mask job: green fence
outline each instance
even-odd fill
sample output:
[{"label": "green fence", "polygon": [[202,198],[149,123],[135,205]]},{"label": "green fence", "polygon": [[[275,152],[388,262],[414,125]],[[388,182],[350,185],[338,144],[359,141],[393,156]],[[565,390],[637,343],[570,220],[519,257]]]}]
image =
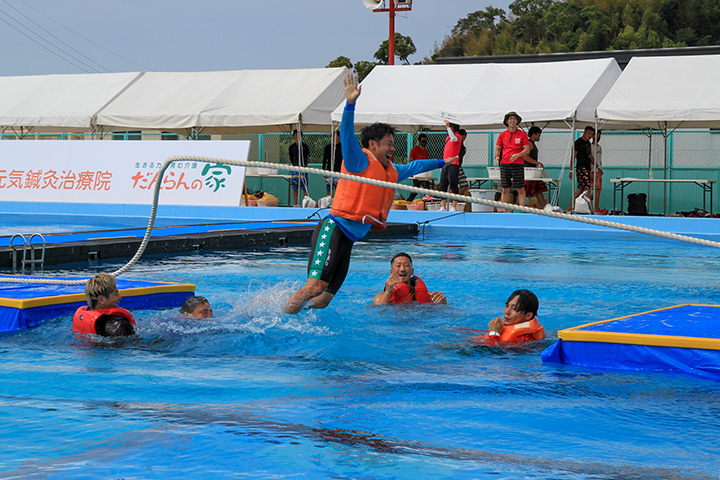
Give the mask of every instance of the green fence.
[{"label": "green fence", "polygon": [[[612,209],[613,205],[613,186],[609,179],[626,177],[649,178],[651,170],[653,178],[698,179],[720,181],[720,131],[676,131],[669,134],[666,140],[660,132],[620,131],[605,130],[600,143],[603,148],[603,187],[600,199],[600,208]],[[632,193],[647,193],[649,213],[658,214],[692,210],[703,205],[703,191],[693,183],[673,184],[658,184],[636,183],[625,188],[625,196]],[[551,178],[559,178],[565,164],[558,204],[564,208],[568,206],[573,188],[568,172],[574,138],[570,131],[545,131],[538,143],[539,157]],[[289,163],[288,148],[294,141],[290,133],[268,133],[264,134],[218,135],[199,135],[197,140],[248,140],[252,143],[248,160],[285,164]],[[463,165],[468,177],[487,177],[487,167],[492,165],[494,146],[500,131],[469,132],[466,142],[467,152]],[[189,138],[173,133],[146,133],[131,131],[108,134],[102,140],[185,141]],[[280,198],[282,203],[287,204],[287,182],[282,179],[250,177],[247,183],[249,191],[260,190],[271,192]],[[305,133],[303,139],[310,149],[309,166],[320,167],[325,146],[330,143],[330,134]],[[406,163],[410,149],[417,144],[417,134],[403,132],[396,135],[395,163]],[[25,134],[23,140],[79,140],[90,139],[90,135],[76,134]],[[431,158],[441,158],[446,132],[427,132]],[[316,199],[325,195],[325,180],[317,176],[310,176],[310,195]],[[720,195],[714,191],[712,211],[720,211]],[[19,138],[7,130],[2,136],[2,140],[13,140]],[[616,200],[618,208],[620,201],[619,193]]]}]

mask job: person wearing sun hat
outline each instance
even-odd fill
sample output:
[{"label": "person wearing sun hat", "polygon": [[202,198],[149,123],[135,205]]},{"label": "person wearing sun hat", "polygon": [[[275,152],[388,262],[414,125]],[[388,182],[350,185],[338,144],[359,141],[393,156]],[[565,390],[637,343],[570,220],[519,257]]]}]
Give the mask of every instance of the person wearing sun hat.
[{"label": "person wearing sun hat", "polygon": [[531,147],[527,134],[518,127],[522,119],[516,112],[510,111],[504,117],[503,124],[509,128],[499,135],[495,149],[495,163],[500,165],[501,185],[502,190],[501,201],[505,203],[510,203],[510,188],[517,188],[517,204],[524,206],[526,201],[524,177],[524,161],[523,157],[529,154]]}]

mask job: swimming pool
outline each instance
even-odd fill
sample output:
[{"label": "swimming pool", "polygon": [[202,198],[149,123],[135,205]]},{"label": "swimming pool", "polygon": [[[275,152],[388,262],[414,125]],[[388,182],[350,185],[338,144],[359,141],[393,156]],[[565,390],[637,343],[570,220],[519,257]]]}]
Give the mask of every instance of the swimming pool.
[{"label": "swimming pool", "polygon": [[[539,353],[566,327],[682,303],[720,303],[720,259],[713,249],[626,233],[535,231],[527,237],[492,228],[470,235],[459,229],[453,234],[357,243],[348,281],[328,309],[289,316],[280,312],[282,301],[304,277],[308,248],[282,248],[143,259],[126,278],[196,283],[197,293],[210,299],[218,319],[203,323],[179,319],[171,312],[136,312],[140,327],[138,337],[96,344],[72,335],[69,319],[57,319],[37,328],[0,338],[0,466],[1,476],[16,478],[384,478],[581,479],[718,478],[720,383],[680,375],[612,372],[542,364]],[[507,350],[472,345],[464,328],[482,328],[499,313],[510,291],[529,287],[541,299],[539,315],[549,338],[532,346]],[[375,307],[368,306],[389,273],[389,256],[401,250],[412,254],[416,271],[432,289],[447,293],[451,306]]]}]

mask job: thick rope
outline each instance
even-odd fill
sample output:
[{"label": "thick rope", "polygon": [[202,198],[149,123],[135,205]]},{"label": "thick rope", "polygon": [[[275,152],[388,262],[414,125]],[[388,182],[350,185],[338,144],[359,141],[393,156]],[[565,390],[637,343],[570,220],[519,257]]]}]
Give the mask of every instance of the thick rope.
[{"label": "thick rope", "polygon": [[[505,209],[517,210],[528,213],[583,223],[650,235],[717,248],[720,248],[720,242],[716,242],[682,235],[576,215],[564,213],[560,213],[484,199],[470,197],[366,178],[339,172],[332,172],[319,169],[282,164],[270,164],[266,162],[258,162],[224,159],[200,156],[172,156],[167,158],[159,170],[153,193],[153,199],[150,216],[145,235],[136,253],[127,264],[110,274],[117,277],[132,267],[141,257],[150,240],[156,218],[159,196],[163,177],[165,172],[171,163],[178,161],[198,161],[248,167],[255,167],[266,168],[270,166],[275,169],[310,173],[334,177],[401,190],[454,200],[487,205]],[[86,284],[86,280],[65,280],[46,278],[27,278],[0,276],[0,281],[6,283],[43,284],[76,285]]]}]

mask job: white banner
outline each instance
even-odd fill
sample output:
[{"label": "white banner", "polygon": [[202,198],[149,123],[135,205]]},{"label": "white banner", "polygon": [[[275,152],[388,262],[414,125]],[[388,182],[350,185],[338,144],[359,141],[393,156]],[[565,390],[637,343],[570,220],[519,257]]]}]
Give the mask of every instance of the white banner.
[{"label": "white banner", "polygon": [[[27,140],[1,140],[0,145],[0,201],[61,202],[129,204],[151,204],[154,185],[161,165],[170,156],[194,155],[233,160],[247,160],[251,141],[163,141],[61,140],[57,141]],[[158,204],[189,205],[236,206],[240,203],[246,168],[215,163],[208,163],[188,160],[171,164],[164,175]]]}]

